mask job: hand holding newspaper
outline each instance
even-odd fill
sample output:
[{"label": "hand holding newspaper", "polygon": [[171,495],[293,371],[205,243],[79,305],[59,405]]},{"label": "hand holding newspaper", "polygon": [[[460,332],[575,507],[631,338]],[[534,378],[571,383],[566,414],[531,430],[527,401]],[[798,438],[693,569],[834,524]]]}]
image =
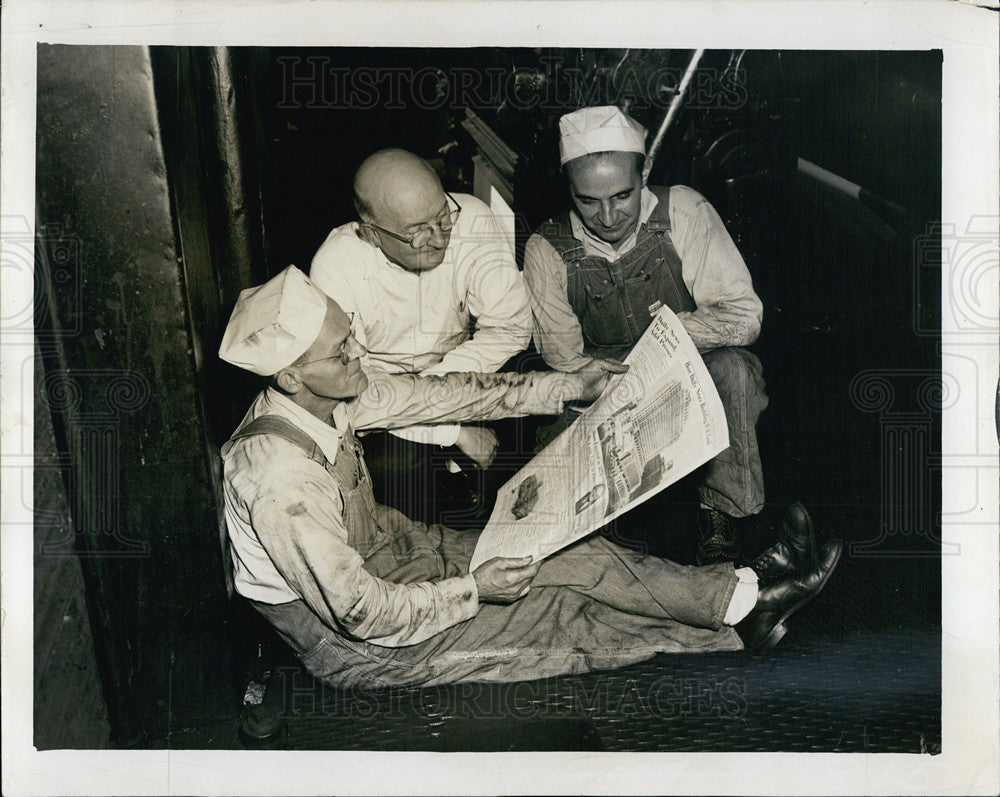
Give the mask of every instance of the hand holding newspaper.
[{"label": "hand holding newspaper", "polygon": [[470,564],[470,571],[494,557],[532,557],[536,561],[593,532],[697,468],[729,446],[728,429],[720,398],[696,348],[674,313],[663,306],[625,361],[630,371],[612,379],[599,399],[500,489],[493,512],[480,537]]}]

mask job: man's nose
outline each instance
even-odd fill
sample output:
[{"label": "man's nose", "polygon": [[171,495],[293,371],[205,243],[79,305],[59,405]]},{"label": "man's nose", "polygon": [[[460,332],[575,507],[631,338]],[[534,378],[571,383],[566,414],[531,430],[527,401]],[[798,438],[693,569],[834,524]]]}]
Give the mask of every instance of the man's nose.
[{"label": "man's nose", "polygon": [[345,351],[350,361],[351,360],[359,359],[366,353],[366,349],[352,334],[345,347]]},{"label": "man's nose", "polygon": [[428,240],[428,244],[437,249],[443,248],[447,246],[450,233],[442,230],[438,224],[431,224],[431,236]]},{"label": "man's nose", "polygon": [[605,226],[613,226],[614,220],[616,214],[613,205],[609,202],[607,203],[602,203],[600,213],[600,221]]}]

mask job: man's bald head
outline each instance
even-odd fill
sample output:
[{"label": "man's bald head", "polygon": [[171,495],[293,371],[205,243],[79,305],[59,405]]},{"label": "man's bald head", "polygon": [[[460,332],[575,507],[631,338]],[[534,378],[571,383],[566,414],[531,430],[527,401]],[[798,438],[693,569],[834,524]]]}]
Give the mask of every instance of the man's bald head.
[{"label": "man's bald head", "polygon": [[440,204],[439,197],[443,197],[443,190],[438,176],[426,161],[412,153],[401,149],[384,149],[373,154],[364,161],[356,172],[353,189],[356,208],[362,219],[390,219],[397,217],[404,227],[410,218],[420,221],[421,214],[426,215],[427,203]]},{"label": "man's bald head", "polygon": [[[362,223],[359,236],[380,249],[390,261],[410,271],[421,271],[436,268],[443,260],[451,235],[451,226],[443,227],[441,220],[447,216],[450,206],[438,176],[427,162],[410,152],[400,149],[385,149],[372,154],[359,167],[354,179],[354,203]],[[420,238],[415,249],[408,242],[421,230],[426,231],[429,225],[433,230],[429,238]]]}]

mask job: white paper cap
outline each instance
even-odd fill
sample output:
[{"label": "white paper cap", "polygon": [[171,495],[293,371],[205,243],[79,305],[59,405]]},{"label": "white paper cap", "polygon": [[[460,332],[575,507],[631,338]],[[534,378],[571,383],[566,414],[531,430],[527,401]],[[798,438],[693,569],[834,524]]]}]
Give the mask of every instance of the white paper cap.
[{"label": "white paper cap", "polygon": [[615,106],[598,106],[583,108],[562,116],[559,121],[560,137],[560,165],[578,157],[596,152],[613,151],[635,152],[645,154],[646,129]]},{"label": "white paper cap", "polygon": [[322,327],[327,310],[327,296],[299,269],[291,265],[263,285],[241,291],[224,334],[219,353],[223,360],[262,376],[270,376],[290,365],[304,353],[316,339]]}]

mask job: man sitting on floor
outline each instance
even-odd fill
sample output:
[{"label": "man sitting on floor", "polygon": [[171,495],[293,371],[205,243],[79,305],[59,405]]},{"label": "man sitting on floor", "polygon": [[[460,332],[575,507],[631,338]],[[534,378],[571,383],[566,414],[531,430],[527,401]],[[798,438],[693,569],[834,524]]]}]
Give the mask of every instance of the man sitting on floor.
[{"label": "man sitting on floor", "polygon": [[451,374],[435,377],[364,373],[359,358],[363,353],[342,310],[293,265],[262,286],[242,292],[226,330],[219,354],[224,360],[271,379],[223,450],[225,506],[237,590],[276,628],[315,677],[340,686],[424,685],[465,681],[512,681],[622,666],[659,653],[768,648],[784,636],[786,619],[822,589],[839,559],[843,543],[831,541],[816,552],[814,540],[789,533],[750,567],[736,570],[730,562],[695,568],[626,551],[597,536],[585,539],[541,562],[497,557],[468,572],[477,535],[416,523],[396,511],[376,504],[355,430],[558,412],[566,400],[594,401],[607,381],[603,374]]}]

